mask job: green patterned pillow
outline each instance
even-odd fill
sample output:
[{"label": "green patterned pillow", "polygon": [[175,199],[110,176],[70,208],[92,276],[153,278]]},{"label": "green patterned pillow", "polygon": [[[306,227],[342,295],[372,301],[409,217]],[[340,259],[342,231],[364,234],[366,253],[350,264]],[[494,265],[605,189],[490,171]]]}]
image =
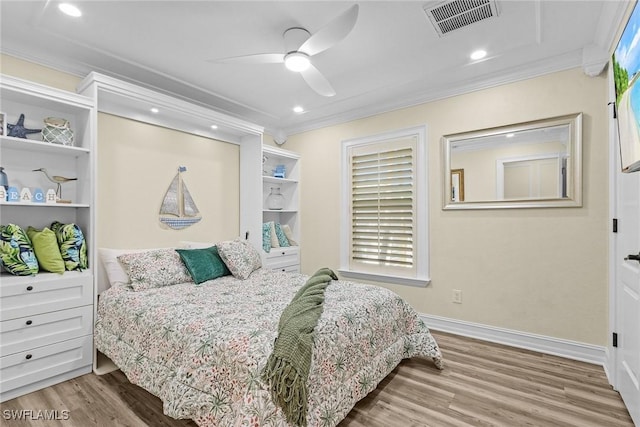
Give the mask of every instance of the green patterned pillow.
[{"label": "green patterned pillow", "polygon": [[42,230],[38,230],[30,226],[27,229],[27,234],[32,243],[35,254],[39,265],[43,270],[61,274],[65,272],[65,264],[60,252],[56,236],[54,232],[46,227]]},{"label": "green patterned pillow", "polygon": [[39,269],[38,264],[30,239],[20,226],[14,224],[0,225],[0,260],[2,267],[10,273],[15,275],[22,276],[34,275],[38,273]]},{"label": "green patterned pillow", "polygon": [[263,242],[262,246],[264,251],[268,253],[270,252],[271,246],[271,224],[269,223],[263,223],[263,227],[262,232]]},{"label": "green patterned pillow", "polygon": [[209,248],[191,249],[176,249],[193,280],[197,284],[220,277],[231,274],[229,270],[222,260],[215,245]]},{"label": "green patterned pillow", "polygon": [[280,223],[275,223],[275,228],[276,234],[280,247],[288,247],[291,245],[290,244],[282,228]]},{"label": "green patterned pillow", "polygon": [[82,231],[77,225],[72,223],[68,224],[63,224],[57,221],[53,221],[50,228],[55,232],[62,257],[65,263],[66,270],[82,270],[88,268],[88,259],[86,242]]}]

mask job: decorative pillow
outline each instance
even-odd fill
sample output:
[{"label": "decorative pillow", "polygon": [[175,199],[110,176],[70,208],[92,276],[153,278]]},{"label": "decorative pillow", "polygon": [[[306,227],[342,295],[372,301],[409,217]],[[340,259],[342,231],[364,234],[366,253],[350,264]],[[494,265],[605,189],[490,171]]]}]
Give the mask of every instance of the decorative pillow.
[{"label": "decorative pillow", "polygon": [[161,249],[150,251],[120,255],[116,258],[123,266],[130,280],[131,285],[134,291],[138,291],[184,283],[193,281],[179,255],[174,249]]},{"label": "decorative pillow", "polygon": [[231,274],[229,270],[221,258],[215,245],[211,247],[202,249],[176,249],[193,280],[197,284],[220,277]]},{"label": "decorative pillow", "polygon": [[265,252],[269,253],[271,248],[271,227],[270,223],[263,223],[262,234],[262,247]]},{"label": "decorative pillow", "polygon": [[0,226],[0,261],[5,270],[12,274],[22,276],[34,275],[38,273],[39,269],[37,260],[30,240],[28,236],[20,226],[13,224],[9,224]]},{"label": "decorative pillow", "polygon": [[285,224],[282,224],[281,227],[291,247],[292,246],[298,246],[298,244],[293,238],[293,234],[289,225]]},{"label": "decorative pillow", "polygon": [[279,241],[276,233],[275,224],[275,223],[276,222],[272,221],[268,223],[270,227],[271,231],[270,232],[271,242],[271,246],[272,248],[276,248],[280,247]]},{"label": "decorative pillow", "polygon": [[100,248],[98,250],[98,254],[102,263],[109,282],[109,286],[115,286],[119,284],[123,284],[125,285],[130,283],[129,277],[125,269],[117,258],[121,255],[136,253],[147,252],[154,250],[167,249],[171,248],[156,248],[134,249],[122,249]]},{"label": "decorative pillow", "polygon": [[43,230],[37,230],[36,228],[29,226],[27,230],[27,234],[32,243],[37,261],[41,269],[55,273],[63,274],[65,271],[65,264],[60,252],[56,235],[51,229],[45,227]]},{"label": "decorative pillow", "polygon": [[220,242],[217,246],[220,256],[229,269],[232,275],[237,278],[243,280],[249,277],[252,272],[258,269],[262,266],[260,253],[246,240],[234,239],[236,240]]},{"label": "decorative pillow", "polygon": [[82,231],[78,225],[72,223],[68,224],[63,224],[57,221],[53,221],[50,228],[55,232],[62,257],[65,263],[66,270],[87,269],[88,267],[87,245]]},{"label": "decorative pillow", "polygon": [[282,229],[280,223],[275,223],[275,229],[277,238],[279,242],[280,247],[289,247],[290,245],[285,234]]}]

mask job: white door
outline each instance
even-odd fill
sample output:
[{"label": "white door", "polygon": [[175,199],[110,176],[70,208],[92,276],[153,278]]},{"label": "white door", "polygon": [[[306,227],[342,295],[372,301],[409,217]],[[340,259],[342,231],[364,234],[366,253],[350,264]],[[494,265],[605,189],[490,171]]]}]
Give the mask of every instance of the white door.
[{"label": "white door", "polygon": [[616,353],[617,388],[625,403],[636,425],[640,427],[640,258],[640,246],[640,173],[623,174],[618,172],[616,180],[618,231],[615,238],[616,287],[615,292],[615,329],[618,346]]}]

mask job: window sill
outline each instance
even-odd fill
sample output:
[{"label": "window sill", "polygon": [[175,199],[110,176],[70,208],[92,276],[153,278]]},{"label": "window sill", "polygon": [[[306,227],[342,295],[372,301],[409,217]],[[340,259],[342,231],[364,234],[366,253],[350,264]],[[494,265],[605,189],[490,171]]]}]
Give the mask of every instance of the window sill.
[{"label": "window sill", "polygon": [[426,278],[409,278],[403,277],[382,275],[378,274],[358,272],[344,269],[339,269],[338,271],[343,277],[348,278],[386,283],[395,284],[418,287],[427,287],[430,283],[430,279]]}]

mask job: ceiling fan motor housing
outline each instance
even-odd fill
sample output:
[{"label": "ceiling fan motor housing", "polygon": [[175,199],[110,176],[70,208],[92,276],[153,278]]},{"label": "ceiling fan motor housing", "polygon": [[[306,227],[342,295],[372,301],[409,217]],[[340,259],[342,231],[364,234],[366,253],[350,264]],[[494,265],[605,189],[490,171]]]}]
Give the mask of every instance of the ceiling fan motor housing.
[{"label": "ceiling fan motor housing", "polygon": [[294,27],[286,30],[283,35],[285,46],[285,51],[288,55],[288,53],[297,52],[301,45],[310,37],[310,33],[306,29],[299,27]]}]

